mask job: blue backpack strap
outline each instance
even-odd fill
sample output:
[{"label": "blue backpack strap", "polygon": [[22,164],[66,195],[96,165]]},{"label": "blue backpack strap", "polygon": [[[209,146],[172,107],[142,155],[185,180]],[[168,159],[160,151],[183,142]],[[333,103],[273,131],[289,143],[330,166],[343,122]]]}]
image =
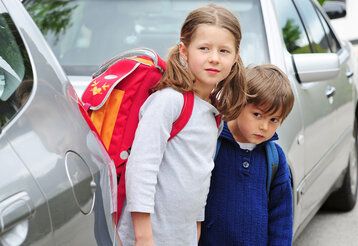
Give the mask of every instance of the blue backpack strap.
[{"label": "blue backpack strap", "polygon": [[267,190],[267,194],[269,194],[271,184],[277,172],[279,163],[279,158],[277,149],[274,142],[273,141],[270,141],[266,142],[265,146],[267,161],[268,168],[267,183],[267,187],[266,185]]}]

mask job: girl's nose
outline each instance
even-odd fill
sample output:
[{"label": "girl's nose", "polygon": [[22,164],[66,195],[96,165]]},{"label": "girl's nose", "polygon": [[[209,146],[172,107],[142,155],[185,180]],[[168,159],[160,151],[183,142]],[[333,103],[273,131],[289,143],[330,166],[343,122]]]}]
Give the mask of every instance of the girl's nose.
[{"label": "girl's nose", "polygon": [[219,60],[219,56],[218,52],[214,51],[212,51],[210,55],[209,60],[210,62],[217,63]]}]

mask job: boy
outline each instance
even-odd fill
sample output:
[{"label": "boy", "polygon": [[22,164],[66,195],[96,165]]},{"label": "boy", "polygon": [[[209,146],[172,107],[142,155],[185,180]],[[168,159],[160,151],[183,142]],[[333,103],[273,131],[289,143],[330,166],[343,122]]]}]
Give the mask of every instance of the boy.
[{"label": "boy", "polygon": [[265,146],[266,141],[278,139],[276,132],[277,129],[292,109],[294,101],[294,96],[287,76],[276,66],[267,64],[248,68],[246,72],[248,91],[247,103],[237,118],[224,124],[224,128],[220,136],[220,148],[215,160],[215,167],[212,173],[211,185],[207,201],[205,216],[199,245],[292,245],[292,237],[293,216],[291,178],[289,168],[283,150],[275,143],[279,157],[279,166],[270,187],[270,193],[266,192],[267,164]]}]

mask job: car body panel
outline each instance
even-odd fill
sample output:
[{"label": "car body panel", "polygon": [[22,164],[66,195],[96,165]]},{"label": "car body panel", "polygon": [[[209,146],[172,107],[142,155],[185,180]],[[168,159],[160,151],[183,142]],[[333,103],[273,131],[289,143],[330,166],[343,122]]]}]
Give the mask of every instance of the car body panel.
[{"label": "car body panel", "polygon": [[[88,126],[80,110],[76,93],[42,35],[19,1],[2,1],[5,6],[22,38],[31,62],[31,68],[33,72],[33,87],[29,99],[19,112],[2,130],[0,141],[6,140],[5,145],[6,149],[12,148],[13,154],[26,172],[23,176],[28,178],[17,183],[20,189],[22,184],[35,186],[30,190],[38,193],[36,199],[31,203],[42,205],[36,207],[33,216],[36,223],[31,224],[25,244],[38,245],[113,245],[115,231],[112,224],[112,212],[114,212],[113,189],[115,174],[114,165],[97,137]],[[0,174],[4,174],[2,167],[12,173],[21,169],[15,167],[11,169],[1,166]],[[1,193],[0,201],[5,197],[6,193]]]},{"label": "car body panel", "polygon": [[[35,180],[14,151],[10,144],[7,141],[4,134],[0,140],[0,161],[1,165],[0,180],[0,212],[2,219],[8,215],[12,215],[15,216],[15,225],[13,225],[5,231],[2,231],[0,241],[2,245],[11,245],[11,243],[24,244],[29,244],[32,242],[36,242],[40,245],[47,245],[52,242],[51,227],[51,221],[46,200]],[[24,201],[22,197],[16,197],[20,193],[25,193],[29,198],[29,200],[25,202],[29,208],[31,212],[23,217],[18,221],[17,217],[23,212],[22,208],[17,206],[17,202]],[[2,225],[3,226],[7,225],[6,218]],[[15,198],[15,200],[8,202],[11,198]],[[36,216],[33,216],[35,212],[36,210]],[[13,170],[18,170],[15,172],[11,171]]]}]

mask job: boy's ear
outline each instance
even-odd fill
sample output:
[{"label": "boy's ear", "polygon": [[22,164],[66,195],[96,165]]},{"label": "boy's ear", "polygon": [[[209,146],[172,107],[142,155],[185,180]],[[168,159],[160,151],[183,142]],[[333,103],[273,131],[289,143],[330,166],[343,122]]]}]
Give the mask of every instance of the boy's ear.
[{"label": "boy's ear", "polygon": [[186,61],[187,61],[188,54],[187,49],[187,48],[183,42],[180,42],[179,45],[179,52],[181,57]]}]

